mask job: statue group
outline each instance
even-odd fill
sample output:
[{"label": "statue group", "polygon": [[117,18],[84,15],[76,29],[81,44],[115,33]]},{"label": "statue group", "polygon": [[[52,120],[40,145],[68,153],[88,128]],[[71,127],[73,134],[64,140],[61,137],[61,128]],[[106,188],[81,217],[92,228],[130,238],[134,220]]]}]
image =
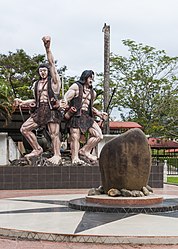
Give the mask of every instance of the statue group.
[{"label": "statue group", "polygon": [[[80,156],[92,162],[96,161],[98,157],[91,153],[93,149],[100,141],[103,137],[101,129],[96,121],[95,122],[94,116],[98,116],[105,121],[108,117],[107,112],[102,112],[93,107],[93,103],[96,97],[96,92],[93,90],[94,74],[93,70],[85,70],[81,75],[79,80],[73,83],[65,94],[63,99],[59,99],[61,84],[61,80],[55,66],[55,61],[51,49],[51,38],[45,35],[42,39],[45,49],[48,63],[39,65],[38,70],[39,76],[39,80],[33,84],[34,99],[22,100],[17,97],[13,103],[17,106],[28,106],[33,110],[30,115],[30,117],[21,125],[21,132],[33,149],[30,153],[25,155],[26,158],[30,158],[41,155],[43,153],[43,149],[38,142],[37,138],[33,130],[40,128],[47,128],[51,141],[53,153],[52,157],[46,159],[53,164],[61,164],[61,143],[59,134],[60,132],[60,124],[62,119],[64,119],[68,128],[70,136],[70,144],[72,164],[83,164],[84,162],[80,158]],[[81,135],[86,133],[88,131],[89,137],[83,147],[80,146],[80,139]]]}]

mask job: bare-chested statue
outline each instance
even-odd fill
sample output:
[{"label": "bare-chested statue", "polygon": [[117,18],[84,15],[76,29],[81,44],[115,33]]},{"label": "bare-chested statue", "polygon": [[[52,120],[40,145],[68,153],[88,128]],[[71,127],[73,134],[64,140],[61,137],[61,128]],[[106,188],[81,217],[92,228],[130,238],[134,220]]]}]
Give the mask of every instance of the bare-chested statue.
[{"label": "bare-chested statue", "polygon": [[[97,161],[97,156],[91,154],[92,149],[96,146],[103,137],[102,132],[99,126],[96,121],[94,121],[93,115],[96,115],[102,118],[107,118],[107,113],[98,111],[97,109],[93,107],[93,102],[96,96],[96,92],[92,89],[92,84],[94,80],[94,72],[91,70],[85,70],[81,75],[80,80],[71,85],[71,86],[64,96],[64,100],[66,104],[69,104],[69,112],[72,108],[77,112],[74,112],[73,116],[69,119],[68,124],[70,128],[71,143],[70,144],[71,148],[72,160],[72,164],[79,164],[84,162],[78,158],[80,154],[85,157],[91,161]],[[86,133],[84,132],[89,131],[90,136],[86,144],[80,149],[80,145],[79,143],[80,139],[80,135]]]},{"label": "bare-chested statue", "polygon": [[51,163],[56,164],[60,163],[61,159],[60,149],[59,128],[60,120],[61,120],[59,111],[55,109],[55,100],[57,95],[58,97],[60,90],[61,86],[61,82],[55,66],[55,62],[50,48],[51,40],[50,36],[46,36],[42,38],[45,48],[49,65],[45,64],[40,65],[38,71],[40,78],[34,85],[33,90],[34,88],[34,99],[27,100],[15,99],[15,105],[24,105],[35,106],[35,110],[27,120],[23,124],[21,128],[21,132],[31,146],[33,150],[30,154],[24,156],[28,158],[35,156],[39,156],[43,151],[42,147],[38,143],[37,139],[33,131],[35,129],[39,127],[44,127],[47,125],[51,138],[53,149],[54,155],[48,159]]}]

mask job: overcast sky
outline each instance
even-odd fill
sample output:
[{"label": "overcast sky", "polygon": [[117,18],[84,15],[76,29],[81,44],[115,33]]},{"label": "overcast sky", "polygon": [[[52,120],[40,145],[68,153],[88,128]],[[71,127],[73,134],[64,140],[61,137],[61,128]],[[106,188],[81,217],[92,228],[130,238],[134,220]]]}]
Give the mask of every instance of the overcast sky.
[{"label": "overcast sky", "polygon": [[26,53],[31,56],[37,54],[44,54],[45,52],[41,38],[45,35],[50,35],[52,38],[52,51],[56,60],[58,61],[58,67],[66,65],[68,69],[67,74],[71,76],[79,75],[86,69],[91,69],[98,73],[103,71],[104,35],[102,29],[105,23],[109,24],[111,29],[110,38],[111,45],[110,50],[116,54],[125,55],[126,50],[121,41],[125,39],[130,39],[145,45],[149,45],[161,50],[164,49],[169,56],[178,56],[178,0],[48,0],[0,0],[0,53],[8,54],[8,51],[14,52],[18,49],[24,49]]},{"label": "overcast sky", "polygon": [[76,75],[80,75],[83,70],[88,69],[92,69],[98,73],[103,71],[103,62],[104,34],[102,30],[104,23],[110,24],[111,32],[111,51],[117,54],[125,55],[125,48],[122,43],[122,39],[131,39],[139,43],[152,46],[158,49],[163,49],[171,56],[178,56],[178,0],[48,0],[0,0],[0,52],[6,54],[10,51],[14,52],[18,49],[24,49],[26,53],[30,55],[45,53],[41,39],[45,35],[50,35],[52,38],[52,49],[55,59],[58,60],[58,66],[66,65],[68,68],[68,72],[71,76]]}]

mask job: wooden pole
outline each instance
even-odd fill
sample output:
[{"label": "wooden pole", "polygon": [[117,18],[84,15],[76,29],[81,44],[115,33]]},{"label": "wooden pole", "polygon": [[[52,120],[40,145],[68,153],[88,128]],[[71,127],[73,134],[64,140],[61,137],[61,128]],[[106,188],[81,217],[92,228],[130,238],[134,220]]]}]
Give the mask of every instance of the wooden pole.
[{"label": "wooden pole", "polygon": [[107,109],[109,102],[109,93],[110,87],[109,83],[110,79],[110,26],[105,23],[103,28],[102,30],[104,33],[104,111],[108,113],[108,119],[105,123],[104,121],[103,133],[105,134],[109,134],[110,133],[109,128],[109,110],[107,110]]},{"label": "wooden pole", "polygon": [[61,78],[61,82],[62,94],[62,98],[64,98],[64,77],[62,72]]}]

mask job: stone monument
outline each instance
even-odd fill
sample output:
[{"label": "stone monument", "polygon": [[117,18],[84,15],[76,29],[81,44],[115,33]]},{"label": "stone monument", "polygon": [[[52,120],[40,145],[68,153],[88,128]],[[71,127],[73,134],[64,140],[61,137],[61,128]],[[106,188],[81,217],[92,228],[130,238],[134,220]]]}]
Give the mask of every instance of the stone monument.
[{"label": "stone monument", "polygon": [[107,143],[103,148],[100,155],[99,163],[101,175],[102,184],[105,194],[111,189],[115,189],[122,190],[120,189],[137,190],[141,191],[143,187],[147,186],[149,178],[151,167],[151,154],[147,139],[145,135],[142,130],[138,128],[134,128],[118,136]]},{"label": "stone monument", "polygon": [[[162,212],[168,209],[172,210],[172,206],[164,202],[163,197],[154,195],[152,189],[148,185],[151,168],[151,151],[146,137],[142,129],[134,128],[114,138],[104,145],[100,153],[99,164],[101,176],[101,186],[97,188],[93,188],[89,190],[88,195],[84,198],[76,199],[69,201],[69,207],[76,209],[97,212],[129,213],[145,213]],[[176,208],[174,204],[173,208]]]}]

